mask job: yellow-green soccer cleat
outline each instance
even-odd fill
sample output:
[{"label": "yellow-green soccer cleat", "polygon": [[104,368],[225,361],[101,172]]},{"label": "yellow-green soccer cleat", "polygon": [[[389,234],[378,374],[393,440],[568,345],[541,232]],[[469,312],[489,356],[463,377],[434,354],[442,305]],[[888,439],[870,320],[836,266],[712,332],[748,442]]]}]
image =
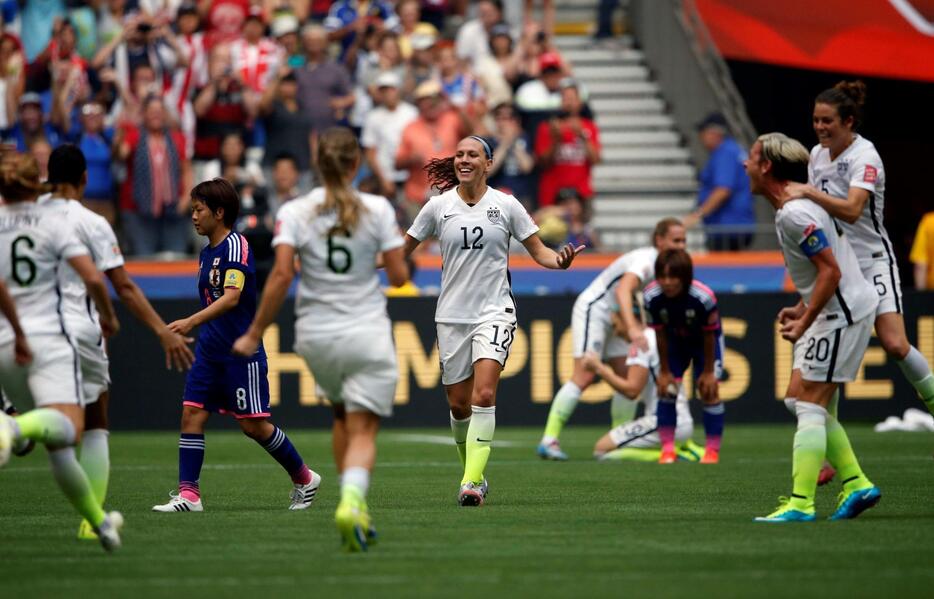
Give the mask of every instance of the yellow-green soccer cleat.
[{"label": "yellow-green soccer cleat", "polygon": [[767,516],[754,518],[755,522],[775,523],[798,522],[810,522],[816,519],[814,511],[804,511],[791,507],[789,497],[779,497],[779,505],[777,509]]},{"label": "yellow-green soccer cleat", "polygon": [[341,502],[335,514],[335,522],[342,539],[342,549],[347,552],[360,552],[367,551],[369,545],[375,543],[376,533],[372,526],[370,518],[365,506],[354,505],[349,503]]},{"label": "yellow-green soccer cleat", "polygon": [[80,540],[84,540],[97,541],[99,538],[97,534],[94,530],[90,523],[86,520],[82,520],[78,530],[77,537]]}]

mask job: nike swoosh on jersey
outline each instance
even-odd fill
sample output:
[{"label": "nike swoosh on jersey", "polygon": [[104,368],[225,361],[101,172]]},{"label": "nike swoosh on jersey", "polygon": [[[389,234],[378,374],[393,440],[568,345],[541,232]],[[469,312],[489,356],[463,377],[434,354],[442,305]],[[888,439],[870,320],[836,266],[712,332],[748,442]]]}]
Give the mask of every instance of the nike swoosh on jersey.
[{"label": "nike swoosh on jersey", "polygon": [[443,220],[447,219],[456,215],[457,214],[445,214],[447,215],[443,215],[442,220]]}]

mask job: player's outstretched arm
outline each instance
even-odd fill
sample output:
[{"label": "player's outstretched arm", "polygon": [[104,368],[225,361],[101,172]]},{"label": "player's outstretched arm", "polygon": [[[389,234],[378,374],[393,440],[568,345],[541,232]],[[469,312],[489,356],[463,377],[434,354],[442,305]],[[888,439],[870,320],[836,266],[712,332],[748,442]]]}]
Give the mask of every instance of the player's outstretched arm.
[{"label": "player's outstretched arm", "polygon": [[410,275],[404,252],[404,248],[400,247],[381,253],[380,257],[390,285],[397,287],[404,285],[409,279]]},{"label": "player's outstretched arm", "polygon": [[563,270],[569,268],[576,256],[587,247],[583,245],[576,247],[569,244],[564,246],[558,253],[544,245],[537,233],[531,235],[522,242],[524,246],[534,260],[540,265],[546,268]]},{"label": "player's outstretched arm", "polygon": [[9,322],[14,332],[15,338],[15,343],[14,350],[16,363],[21,366],[28,365],[32,359],[32,354],[21,326],[16,309],[14,301],[10,295],[6,285],[0,280],[0,311]]},{"label": "player's outstretched arm", "polygon": [[275,261],[274,266],[265,284],[260,303],[253,321],[245,333],[235,341],[232,347],[232,354],[246,357],[252,356],[257,350],[265,330],[272,322],[283,303],[294,276],[295,248],[287,244],[281,243],[275,247]]},{"label": "player's outstretched arm", "polygon": [[105,272],[118,296],[123,303],[135,318],[146,325],[157,336],[166,356],[166,369],[175,367],[178,371],[190,369],[195,357],[187,345],[195,340],[170,330],[163,320],[154,309],[139,287],[130,277],[122,265]]},{"label": "player's outstretched arm", "polygon": [[846,198],[838,198],[830,195],[810,185],[792,182],[786,186],[786,190],[791,197],[796,198],[805,197],[818,204],[833,217],[841,219],[850,224],[855,223],[861,216],[870,194],[868,190],[857,187],[850,187]]},{"label": "player's outstretched arm", "polygon": [[215,319],[234,308],[238,305],[242,290],[238,287],[224,287],[224,293],[218,299],[205,308],[198,312],[187,318],[174,321],[168,325],[170,330],[181,335],[186,335],[194,328],[204,323]]},{"label": "player's outstretched arm", "polygon": [[620,307],[619,315],[625,325],[627,337],[641,351],[648,351],[648,344],[641,326],[635,317],[635,312],[633,304],[633,297],[635,293],[640,293],[641,279],[635,274],[631,272],[626,272],[615,289],[617,303]]},{"label": "player's outstretched arm", "polygon": [[783,325],[781,330],[783,338],[793,342],[798,340],[811,325],[823,309],[826,304],[835,293],[842,275],[837,262],[830,247],[825,247],[823,250],[809,257],[817,270],[817,277],[811,297],[806,309],[800,318],[788,321]]},{"label": "player's outstretched arm", "polygon": [[615,390],[633,400],[638,398],[649,379],[649,372],[646,368],[636,365],[629,366],[625,377],[620,376],[608,365],[602,362],[599,356],[591,351],[584,356],[584,366],[589,370],[593,371]]},{"label": "player's outstretched arm", "polygon": [[87,255],[79,255],[68,259],[68,262],[85,284],[88,294],[94,302],[100,315],[101,331],[105,338],[113,337],[119,330],[119,322],[117,318],[106,287],[103,276],[97,269],[92,259]]}]

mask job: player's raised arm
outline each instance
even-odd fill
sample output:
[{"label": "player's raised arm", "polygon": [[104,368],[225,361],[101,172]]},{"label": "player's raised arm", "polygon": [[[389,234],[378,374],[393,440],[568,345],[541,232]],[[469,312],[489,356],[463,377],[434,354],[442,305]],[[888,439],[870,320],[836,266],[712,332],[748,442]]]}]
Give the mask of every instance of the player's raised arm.
[{"label": "player's raised arm", "polygon": [[561,250],[557,252],[545,246],[537,234],[532,234],[521,242],[533,259],[540,265],[546,268],[564,270],[570,267],[576,256],[587,247],[583,245],[575,247],[570,244],[565,245]]},{"label": "player's raised arm", "polygon": [[90,256],[85,254],[69,258],[68,262],[85,284],[89,295],[94,302],[100,314],[101,326],[101,331],[106,338],[113,337],[119,330],[119,322],[117,318],[104,281],[103,275],[99,272]]}]

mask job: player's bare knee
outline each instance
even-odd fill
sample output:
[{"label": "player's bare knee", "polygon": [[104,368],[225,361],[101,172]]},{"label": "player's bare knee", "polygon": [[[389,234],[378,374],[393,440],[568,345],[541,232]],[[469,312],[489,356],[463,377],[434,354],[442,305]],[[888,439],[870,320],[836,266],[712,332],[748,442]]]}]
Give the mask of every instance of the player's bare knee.
[{"label": "player's bare knee", "polygon": [[879,339],[882,346],[886,353],[897,360],[901,360],[906,357],[910,350],[910,345],[906,337],[898,332],[891,332],[888,331],[879,333]]},{"label": "player's bare knee", "polygon": [[181,432],[198,434],[203,433],[204,425],[208,417],[208,411],[191,406],[185,405],[183,408],[181,426]]},{"label": "player's bare knee", "polygon": [[476,389],[475,388],[472,400],[472,405],[483,407],[489,407],[494,405],[495,401],[495,389],[491,386],[486,386]]},{"label": "player's bare knee", "polygon": [[589,387],[595,381],[595,374],[583,367],[582,362],[576,361],[574,371],[572,375],[571,380],[577,387],[583,390]]},{"label": "player's bare knee", "polygon": [[245,418],[237,421],[243,433],[247,436],[257,441],[263,441],[269,438],[272,433],[273,425],[264,419]]}]

